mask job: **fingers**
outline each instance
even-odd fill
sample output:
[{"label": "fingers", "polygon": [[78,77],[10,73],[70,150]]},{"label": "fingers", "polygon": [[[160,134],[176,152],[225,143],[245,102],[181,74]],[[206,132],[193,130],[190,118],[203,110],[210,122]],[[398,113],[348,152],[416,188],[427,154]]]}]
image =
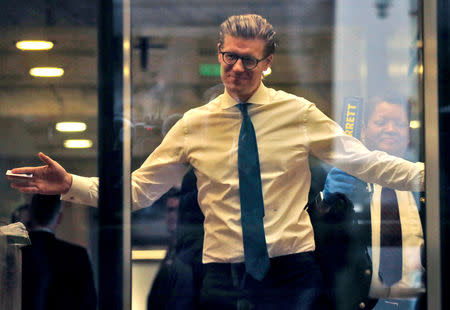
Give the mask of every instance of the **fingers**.
[{"label": "fingers", "polygon": [[[12,173],[23,174],[30,174],[30,173],[34,175],[37,169],[43,168],[45,166],[41,166],[37,167],[25,167],[15,168],[11,170]],[[55,162],[54,160],[53,160],[49,157],[41,152],[38,155],[41,160],[49,166],[54,166]]]},{"label": "fingers", "polygon": [[356,180],[357,180],[356,178],[350,175],[346,174],[344,175],[335,175],[334,177],[337,182],[347,183],[352,183]]},{"label": "fingers", "polygon": [[343,182],[351,182],[357,180],[355,177],[341,170],[337,169],[333,169],[329,172],[329,176],[333,178],[334,181]]},{"label": "fingers", "polygon": [[341,186],[336,186],[333,190],[335,191],[333,192],[338,192],[346,195],[352,193],[354,191],[354,187],[353,186],[349,186],[342,184],[339,185]]},{"label": "fingers", "polygon": [[334,169],[330,170],[329,174],[333,175],[334,176],[348,176],[350,175],[345,172],[337,168],[332,168]]},{"label": "fingers", "polygon": [[28,193],[33,194],[39,193],[39,190],[37,186],[29,182],[22,182],[20,183],[11,183],[11,187],[20,191],[24,193]]},{"label": "fingers", "polygon": [[53,160],[48,156],[41,152],[39,152],[38,155],[41,160],[45,163],[50,166],[53,166],[55,162],[54,160]]},{"label": "fingers", "polygon": [[[22,167],[20,168],[15,168],[11,170],[12,173],[21,174],[35,174],[36,169],[41,168],[39,167]],[[11,176],[9,176],[8,179],[23,179],[23,177]]]}]

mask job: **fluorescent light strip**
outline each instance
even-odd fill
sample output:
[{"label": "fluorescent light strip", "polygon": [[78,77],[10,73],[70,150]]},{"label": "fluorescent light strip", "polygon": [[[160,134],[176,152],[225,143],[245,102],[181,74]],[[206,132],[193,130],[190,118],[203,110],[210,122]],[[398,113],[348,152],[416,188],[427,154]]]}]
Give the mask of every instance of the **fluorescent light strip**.
[{"label": "fluorescent light strip", "polygon": [[60,122],[55,125],[56,130],[57,130],[61,132],[81,132],[85,131],[87,127],[85,123],[81,122]]},{"label": "fluorescent light strip", "polygon": [[67,148],[88,148],[92,147],[93,144],[91,140],[87,139],[69,139],[64,141],[64,147]]},{"label": "fluorescent light strip", "polygon": [[48,50],[52,49],[54,45],[53,42],[49,41],[37,40],[24,40],[16,43],[16,46],[18,49],[30,51],[29,50],[35,51],[38,50]]},{"label": "fluorescent light strip", "polygon": [[166,255],[166,250],[132,250],[132,260],[163,260]]},{"label": "fluorescent light strip", "polygon": [[30,69],[29,74],[36,77],[59,77],[63,75],[64,74],[64,70],[62,68],[52,67],[37,67]]}]

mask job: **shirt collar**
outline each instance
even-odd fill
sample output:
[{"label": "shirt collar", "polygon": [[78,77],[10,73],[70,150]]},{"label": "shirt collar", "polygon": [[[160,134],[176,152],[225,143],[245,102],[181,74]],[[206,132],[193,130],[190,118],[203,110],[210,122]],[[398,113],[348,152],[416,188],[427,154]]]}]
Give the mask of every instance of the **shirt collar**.
[{"label": "shirt collar", "polygon": [[36,227],[31,230],[34,232],[39,232],[37,231],[43,232],[47,232],[53,234],[55,233],[50,229],[46,227],[38,226],[40,227]]},{"label": "shirt collar", "polygon": [[[253,104],[261,105],[269,103],[268,92],[267,86],[266,88],[262,81],[260,85],[254,94],[245,102]],[[240,103],[230,96],[225,87],[225,90],[220,105],[222,109],[227,109],[236,105]]]}]

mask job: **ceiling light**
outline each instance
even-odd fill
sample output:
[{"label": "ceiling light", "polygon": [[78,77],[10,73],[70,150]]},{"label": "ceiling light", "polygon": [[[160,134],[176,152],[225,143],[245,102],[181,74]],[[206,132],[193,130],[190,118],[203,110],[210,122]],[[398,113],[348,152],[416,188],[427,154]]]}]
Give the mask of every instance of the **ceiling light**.
[{"label": "ceiling light", "polygon": [[25,50],[48,50],[52,49],[54,45],[51,41],[33,40],[25,40],[21,41],[17,41],[16,46],[18,49]]},{"label": "ceiling light", "polygon": [[63,75],[64,74],[64,70],[62,68],[50,67],[36,67],[29,70],[30,75],[37,77],[59,77]]},{"label": "ceiling light", "polygon": [[67,148],[88,148],[92,147],[92,141],[88,139],[69,139],[64,141],[64,147]]},{"label": "ceiling light", "polygon": [[418,120],[411,120],[410,123],[410,128],[415,129],[420,128],[421,126],[421,122]]},{"label": "ceiling light", "polygon": [[264,77],[265,77],[271,74],[272,72],[271,67],[268,67],[266,71],[265,69],[262,73]]},{"label": "ceiling light", "polygon": [[57,130],[61,132],[80,132],[85,131],[87,127],[85,123],[81,122],[60,122],[55,125],[56,130]]}]

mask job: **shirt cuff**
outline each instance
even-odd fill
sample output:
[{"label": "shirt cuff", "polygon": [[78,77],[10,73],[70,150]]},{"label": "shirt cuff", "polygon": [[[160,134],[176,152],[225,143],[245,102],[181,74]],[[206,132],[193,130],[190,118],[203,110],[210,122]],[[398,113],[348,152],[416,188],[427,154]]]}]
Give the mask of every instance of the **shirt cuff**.
[{"label": "shirt cuff", "polygon": [[416,162],[419,172],[419,180],[417,185],[416,183],[416,187],[413,191],[417,192],[421,192],[425,190],[425,164],[422,162]]},{"label": "shirt cuff", "polygon": [[61,200],[67,201],[69,202],[87,205],[93,206],[97,206],[97,200],[98,196],[97,194],[98,190],[98,186],[96,182],[95,182],[93,178],[84,177],[72,174],[72,184],[69,190],[66,194],[61,195]]}]

